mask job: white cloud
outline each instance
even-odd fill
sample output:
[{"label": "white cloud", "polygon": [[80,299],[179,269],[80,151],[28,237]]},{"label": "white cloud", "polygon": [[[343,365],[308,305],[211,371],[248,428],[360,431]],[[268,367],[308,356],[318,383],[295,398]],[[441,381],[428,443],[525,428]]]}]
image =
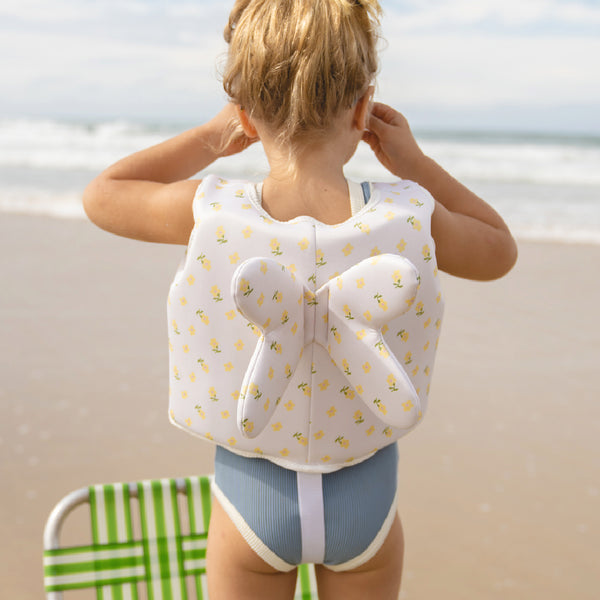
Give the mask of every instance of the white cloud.
[{"label": "white cloud", "polygon": [[552,23],[586,26],[600,23],[600,5],[562,0],[504,0],[500,3],[496,0],[478,0],[474,2],[467,0],[436,0],[428,2],[414,1],[405,3],[406,10],[392,6],[385,7],[386,17],[394,20],[395,27],[403,31],[411,31],[442,27],[457,27],[472,26],[486,22],[494,24],[498,27],[518,27]]},{"label": "white cloud", "polygon": [[94,17],[101,5],[91,5],[86,2],[77,2],[74,0],[53,0],[50,2],[44,2],[40,0],[3,0],[0,6],[0,17],[5,18],[15,18],[23,21],[32,23],[39,22],[50,23],[81,20],[87,20]]},{"label": "white cloud", "polygon": [[[200,113],[206,115],[217,109],[225,97],[216,78],[217,60],[226,48],[221,36],[231,3],[190,0],[155,1],[147,0],[51,0],[2,0],[0,7],[0,55],[6,57],[0,82],[0,111],[27,114],[107,113],[125,116],[170,115],[183,118]],[[428,0],[413,0],[399,3],[384,2],[383,33],[388,45],[382,56],[383,70],[379,78],[381,98],[394,104],[459,109],[483,108],[504,105],[531,107],[579,103],[600,104],[600,83],[593,57],[600,56],[600,36],[590,35],[590,28],[600,23],[600,5],[562,0]]]},{"label": "white cloud", "polygon": [[547,106],[553,104],[600,102],[600,79],[594,76],[594,56],[600,56],[600,39],[596,40],[550,36],[540,37],[512,37],[508,39],[501,36],[429,34],[402,36],[389,42],[389,48],[383,53],[383,69],[379,81],[382,92],[407,102],[473,107],[484,105],[510,104]]},{"label": "white cloud", "polygon": [[562,19],[566,22],[581,25],[600,25],[600,7],[574,3],[575,4],[566,4],[556,8],[556,15],[558,19]]},{"label": "white cloud", "polygon": [[65,36],[49,33],[5,34],[0,37],[0,54],[14,57],[5,63],[0,84],[0,106],[20,107],[25,114],[40,114],[45,110],[50,114],[137,116],[144,117],[175,111],[173,118],[178,119],[182,110],[189,115],[199,114],[207,97],[221,103],[223,96],[217,81],[214,49],[220,47],[216,35],[204,40],[204,44],[186,45],[120,40],[80,34]]}]

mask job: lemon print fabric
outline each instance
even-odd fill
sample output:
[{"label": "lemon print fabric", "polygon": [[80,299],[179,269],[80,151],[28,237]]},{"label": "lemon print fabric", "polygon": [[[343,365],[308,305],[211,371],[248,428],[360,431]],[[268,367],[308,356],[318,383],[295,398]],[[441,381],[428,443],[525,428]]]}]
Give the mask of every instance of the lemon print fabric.
[{"label": "lemon print fabric", "polygon": [[430,229],[433,198],[415,183],[373,184],[370,203],[344,223],[332,227],[305,216],[283,223],[272,220],[262,209],[255,184],[207,176],[199,186],[194,203],[195,227],[183,262],[171,286],[168,305],[170,373],[170,419],[184,430],[245,455],[262,457],[292,469],[322,472],[332,471],[360,461],[411,431],[425,413],[442,320],[443,302]]},{"label": "lemon print fabric", "polygon": [[[348,382],[341,390],[345,397],[352,399],[358,393],[368,408],[388,425],[407,430],[418,422],[420,401],[412,384],[402,367],[387,348],[381,331],[388,322],[408,311],[417,294],[419,274],[410,261],[396,255],[387,254],[376,258],[365,259],[336,278],[326,283],[313,294],[284,266],[269,258],[255,258],[247,260],[235,271],[231,288],[238,310],[251,323],[262,331],[262,337],[256,347],[243,381],[238,410],[238,421],[247,437],[256,437],[265,429],[286,389],[305,346],[315,343],[327,349],[334,364],[340,366]],[[358,291],[335,285],[342,277],[357,278],[369,282]],[[389,409],[383,410],[377,398],[389,392],[398,392],[398,398],[388,403]],[[375,367],[367,372],[357,367],[366,357]],[[278,310],[274,304],[286,306],[279,321],[269,317]],[[291,322],[304,324],[302,334],[291,328]],[[307,396],[310,386],[306,383],[298,386]],[[295,406],[291,399],[285,406],[289,411]],[[368,319],[359,311],[368,307]],[[328,311],[321,320],[316,316],[324,310]],[[299,304],[295,301],[298,297],[306,301]],[[399,287],[396,282],[401,278],[404,283]],[[268,399],[263,409],[263,395]],[[251,430],[244,424],[253,423]],[[324,390],[325,386],[320,382],[319,389]],[[256,303],[256,296],[264,300]]]}]

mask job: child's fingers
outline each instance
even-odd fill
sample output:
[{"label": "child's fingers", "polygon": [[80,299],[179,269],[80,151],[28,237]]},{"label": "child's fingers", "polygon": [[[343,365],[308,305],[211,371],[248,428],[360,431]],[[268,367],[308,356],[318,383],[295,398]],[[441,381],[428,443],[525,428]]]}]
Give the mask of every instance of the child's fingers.
[{"label": "child's fingers", "polygon": [[388,112],[390,108],[389,106],[385,104],[380,102],[374,101],[371,106],[371,114],[379,117],[380,118],[387,112]]},{"label": "child's fingers", "polygon": [[381,137],[384,133],[385,128],[388,126],[378,115],[372,113],[369,118],[367,125],[368,129],[365,133],[367,132],[377,137]]},{"label": "child's fingers", "polygon": [[373,150],[375,150],[379,145],[379,138],[375,134],[370,131],[367,130],[363,132],[362,140],[368,144],[371,148]]},{"label": "child's fingers", "polygon": [[371,115],[379,119],[387,124],[394,125],[398,118],[399,113],[391,107],[385,104],[378,102],[374,102],[372,108]]},{"label": "child's fingers", "polygon": [[372,133],[370,131],[366,130],[364,130],[362,136],[362,141],[363,141],[370,144],[372,136],[373,137],[374,137]]},{"label": "child's fingers", "polygon": [[401,128],[408,128],[408,122],[402,114],[391,107],[382,103],[374,103],[371,113],[372,120],[376,125],[378,121],[383,125],[390,127]]}]

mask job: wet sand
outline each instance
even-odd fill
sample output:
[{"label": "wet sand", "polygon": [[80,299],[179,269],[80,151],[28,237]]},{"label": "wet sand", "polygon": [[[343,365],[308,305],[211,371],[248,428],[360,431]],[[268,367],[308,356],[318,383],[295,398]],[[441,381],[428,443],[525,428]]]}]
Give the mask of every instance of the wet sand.
[{"label": "wet sand", "polygon": [[[428,412],[423,424],[400,443],[400,510],[407,539],[402,599],[427,600],[597,598],[600,579],[597,567],[600,542],[600,384],[597,373],[600,362],[600,285],[596,279],[600,255],[598,246],[521,243],[519,264],[505,280],[482,284],[445,277],[446,313]],[[4,214],[0,216],[0,330],[2,334],[0,450],[0,516],[4,541],[0,556],[1,597],[28,600],[43,598],[41,555],[43,524],[54,504],[69,491],[97,482],[125,481],[211,472],[213,448],[175,429],[167,421],[167,361],[165,305],[168,286],[182,254],[181,248],[144,244],[110,236],[86,222]]]}]

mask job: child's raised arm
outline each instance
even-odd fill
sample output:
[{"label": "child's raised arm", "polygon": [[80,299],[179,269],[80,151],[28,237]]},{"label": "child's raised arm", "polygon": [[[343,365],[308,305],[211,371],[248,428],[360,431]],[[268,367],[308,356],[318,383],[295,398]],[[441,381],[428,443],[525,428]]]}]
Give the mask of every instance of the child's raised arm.
[{"label": "child's raised arm", "polygon": [[455,276],[478,280],[496,279],[507,273],[515,264],[517,257],[517,246],[507,226],[495,210],[484,201],[455,179],[434,161],[422,152],[415,140],[405,117],[387,105],[374,103],[366,131],[363,138],[370,146],[381,163],[390,171],[399,177],[417,182],[429,191],[437,202],[432,219],[432,233],[436,246],[436,256],[439,268]]},{"label": "child's raised arm", "polygon": [[206,167],[220,157],[240,152],[253,142],[242,133],[234,137],[227,147],[220,149],[223,140],[227,139],[235,114],[234,106],[229,104],[211,120],[164,142],[126,157],[105,170],[88,185],[83,196],[84,208],[90,220],[100,227],[115,234],[146,241],[183,244],[187,244],[193,225],[192,202],[199,182],[187,179]]}]

